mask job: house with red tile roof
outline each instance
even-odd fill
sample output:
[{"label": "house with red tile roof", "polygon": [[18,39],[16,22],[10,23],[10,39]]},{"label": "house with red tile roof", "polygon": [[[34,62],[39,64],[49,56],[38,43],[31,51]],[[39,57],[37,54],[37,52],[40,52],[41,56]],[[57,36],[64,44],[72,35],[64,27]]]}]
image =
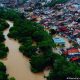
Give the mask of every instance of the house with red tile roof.
[{"label": "house with red tile roof", "polygon": [[76,48],[71,48],[67,50],[64,52],[64,56],[65,54],[70,61],[75,61],[80,60],[80,49]]},{"label": "house with red tile roof", "polygon": [[78,53],[79,51],[80,50],[76,48],[72,48],[67,50],[63,53],[66,55],[68,55],[72,53],[75,54],[73,53]]}]

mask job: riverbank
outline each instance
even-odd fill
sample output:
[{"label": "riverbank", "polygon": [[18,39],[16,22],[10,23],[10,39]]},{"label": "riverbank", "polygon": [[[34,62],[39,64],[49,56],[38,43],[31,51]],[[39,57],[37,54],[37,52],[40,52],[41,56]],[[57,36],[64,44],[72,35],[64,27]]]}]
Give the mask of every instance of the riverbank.
[{"label": "riverbank", "polygon": [[16,78],[16,80],[46,80],[44,78],[44,74],[43,73],[35,74],[30,71],[30,68],[29,59],[25,58],[19,51],[19,48],[20,44],[16,41],[7,37],[8,32],[9,34],[9,30],[12,26],[13,28],[13,23],[9,21],[6,22],[11,26],[3,32],[4,35],[6,39],[4,43],[5,43],[5,45],[9,48],[9,52],[7,58],[1,61],[6,65],[7,69],[7,72],[10,76],[11,78],[12,76]]}]

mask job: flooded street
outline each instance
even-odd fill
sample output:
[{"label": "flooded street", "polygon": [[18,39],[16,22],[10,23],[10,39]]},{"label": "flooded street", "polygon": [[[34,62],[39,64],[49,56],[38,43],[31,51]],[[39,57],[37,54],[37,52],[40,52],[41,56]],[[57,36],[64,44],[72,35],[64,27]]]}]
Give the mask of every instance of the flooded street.
[{"label": "flooded street", "polygon": [[29,59],[25,58],[19,51],[19,48],[20,44],[16,41],[7,37],[7,35],[9,32],[9,30],[10,28],[11,27],[13,27],[13,23],[9,21],[6,22],[10,25],[10,26],[8,29],[5,30],[3,34],[5,35],[6,40],[5,41],[5,45],[9,48],[9,52],[7,58],[1,61],[4,62],[5,66],[6,64],[7,69],[7,73],[8,73],[10,77],[15,77],[16,79],[17,80],[47,80],[45,79],[44,78],[44,74],[43,73],[35,74],[30,71],[30,66]]}]

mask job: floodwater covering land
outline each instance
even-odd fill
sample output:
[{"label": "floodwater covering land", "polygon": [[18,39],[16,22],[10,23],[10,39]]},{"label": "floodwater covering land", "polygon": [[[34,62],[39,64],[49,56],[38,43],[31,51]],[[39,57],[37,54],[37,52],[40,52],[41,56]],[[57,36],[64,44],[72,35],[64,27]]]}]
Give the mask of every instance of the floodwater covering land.
[{"label": "floodwater covering land", "polygon": [[21,53],[19,50],[19,48],[20,44],[16,41],[7,37],[8,32],[9,34],[9,30],[12,26],[13,28],[13,22],[7,21],[7,23],[11,26],[9,28],[4,31],[4,33],[3,33],[6,39],[4,43],[5,43],[5,45],[9,48],[9,52],[7,58],[3,60],[1,60],[4,64],[5,62],[5,64],[7,68],[7,72],[11,78],[12,76],[16,78],[16,80],[45,80],[44,75],[45,74],[41,73],[35,74],[30,71],[30,68],[29,59],[25,58]]}]

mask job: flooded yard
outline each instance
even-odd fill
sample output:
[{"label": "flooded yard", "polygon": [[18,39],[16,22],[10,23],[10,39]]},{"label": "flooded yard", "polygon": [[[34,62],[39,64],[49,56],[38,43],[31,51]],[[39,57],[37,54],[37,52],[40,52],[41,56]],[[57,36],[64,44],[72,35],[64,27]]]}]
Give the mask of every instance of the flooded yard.
[{"label": "flooded yard", "polygon": [[5,30],[3,34],[5,35],[6,40],[5,41],[5,45],[9,48],[9,52],[7,58],[3,60],[0,61],[4,62],[5,66],[6,64],[7,69],[7,73],[8,73],[10,77],[15,77],[16,79],[17,80],[46,80],[44,77],[44,73],[35,74],[30,71],[30,68],[29,59],[26,58],[20,53],[19,48],[20,44],[16,41],[7,37],[7,35],[9,32],[9,30],[10,28],[11,27],[13,27],[13,23],[9,21],[6,22],[10,25],[10,26],[8,29]]}]

